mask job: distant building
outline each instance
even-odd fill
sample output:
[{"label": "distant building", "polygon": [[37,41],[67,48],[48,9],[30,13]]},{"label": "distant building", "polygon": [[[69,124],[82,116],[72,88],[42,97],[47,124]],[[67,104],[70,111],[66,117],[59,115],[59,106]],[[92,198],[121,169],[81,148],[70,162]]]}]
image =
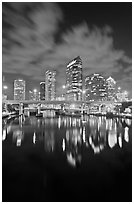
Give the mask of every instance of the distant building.
[{"label": "distant building", "polygon": [[61,96],[57,96],[56,99],[58,101],[64,101],[65,99],[65,95],[63,93]]},{"label": "distant building", "polygon": [[50,100],[55,100],[56,98],[56,71],[52,70],[48,70],[46,71],[45,80],[45,100],[52,101]]},{"label": "distant building", "polygon": [[29,91],[29,100],[36,101],[38,101],[40,98],[40,92],[38,92],[35,88],[33,91]]},{"label": "distant building", "polygon": [[111,76],[106,80],[107,84],[107,99],[110,101],[114,101],[116,97],[116,82]]},{"label": "distant building", "polygon": [[17,101],[24,100],[25,100],[25,81],[21,79],[16,79],[18,80],[14,80],[14,100],[19,100]]},{"label": "distant building", "polygon": [[79,56],[77,57],[70,62],[68,63],[66,71],[66,98],[67,100],[76,101],[81,101],[82,99],[82,61],[80,57]]},{"label": "distant building", "polygon": [[40,82],[40,100],[45,100],[45,82]]},{"label": "distant building", "polygon": [[107,100],[107,88],[106,79],[102,76],[99,74],[93,74],[89,76],[86,76],[85,79],[85,86],[86,92],[85,97],[86,95],[86,101],[102,101]]},{"label": "distant building", "polygon": [[128,92],[126,91],[121,91],[116,94],[117,101],[123,102],[128,101]]},{"label": "distant building", "polygon": [[33,100],[33,91],[29,91],[28,99],[31,100]]}]

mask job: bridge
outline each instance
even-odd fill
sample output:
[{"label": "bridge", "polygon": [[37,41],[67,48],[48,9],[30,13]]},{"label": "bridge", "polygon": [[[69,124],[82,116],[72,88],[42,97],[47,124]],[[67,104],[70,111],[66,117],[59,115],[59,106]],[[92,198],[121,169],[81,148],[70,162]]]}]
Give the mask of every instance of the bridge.
[{"label": "bridge", "polygon": [[[125,108],[124,109],[128,107],[132,107],[132,101],[123,102],[107,101],[64,101],[66,100],[58,101],[59,100],[47,101],[44,100],[42,101],[24,100],[20,101],[10,100],[6,100],[2,102],[7,106],[8,104],[13,105],[18,105],[19,110],[20,114],[24,111],[24,106],[27,106],[27,104],[29,108],[35,108],[38,110],[38,114],[42,108],[45,109],[51,109],[49,110],[55,109],[53,110],[60,109],[72,109],[84,111],[84,110],[89,111],[97,111],[102,112],[109,111],[113,112],[114,108],[120,106],[120,108]],[[118,109],[117,112],[121,110],[121,109]],[[124,107],[123,107],[123,104],[125,104]]]},{"label": "bridge", "polygon": [[85,100],[81,101],[70,101],[64,100],[60,101],[56,100],[49,101],[43,100],[38,101],[28,100],[16,101],[18,100],[3,100],[2,103],[11,104],[11,105],[14,104],[22,104],[20,103],[27,104],[47,104],[45,105],[49,104],[47,105],[51,104],[55,105],[60,104],[75,104],[80,105],[84,103],[85,104],[93,106],[96,105],[109,105],[111,104],[120,105],[124,103],[131,103],[132,105],[132,101],[121,102],[117,101],[83,101]]}]

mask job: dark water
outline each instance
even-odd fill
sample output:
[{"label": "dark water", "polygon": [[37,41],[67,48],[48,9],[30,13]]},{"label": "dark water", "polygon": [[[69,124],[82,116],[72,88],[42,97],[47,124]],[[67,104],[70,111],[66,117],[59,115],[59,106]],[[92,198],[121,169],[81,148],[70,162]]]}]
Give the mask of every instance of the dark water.
[{"label": "dark water", "polygon": [[132,132],[132,121],[128,119],[107,119],[104,117],[99,117],[92,116],[88,117],[80,118],[63,117],[38,119],[34,117],[26,118],[17,118],[13,121],[9,123],[3,120],[3,126],[2,165],[2,201],[9,201],[72,201],[120,201],[120,202],[132,200]]}]

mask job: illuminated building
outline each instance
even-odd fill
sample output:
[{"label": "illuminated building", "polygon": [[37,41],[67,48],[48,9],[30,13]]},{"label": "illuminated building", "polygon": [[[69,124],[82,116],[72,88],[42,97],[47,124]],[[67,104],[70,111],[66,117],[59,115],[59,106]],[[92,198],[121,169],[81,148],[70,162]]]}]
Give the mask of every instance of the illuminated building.
[{"label": "illuminated building", "polygon": [[56,96],[56,71],[52,70],[48,70],[46,71],[45,80],[45,100],[52,101],[50,100],[55,100]]},{"label": "illuminated building", "polygon": [[39,93],[35,88],[33,91],[29,91],[29,100],[38,101],[39,99],[39,95],[40,91]]},{"label": "illuminated building", "polygon": [[86,101],[102,101],[107,99],[107,90],[106,79],[104,77],[99,74],[93,74],[91,75],[86,77],[85,80],[86,97]]},{"label": "illuminated building", "polygon": [[79,56],[77,57],[70,62],[69,63],[67,66],[66,73],[66,96],[67,100],[76,101],[81,101],[82,99],[82,61],[80,57]]},{"label": "illuminated building", "polygon": [[8,87],[9,86],[5,85],[5,76],[3,76],[2,81],[3,86],[2,93],[2,100],[7,100],[7,93]]},{"label": "illuminated building", "polygon": [[16,79],[18,80],[14,80],[14,100],[19,100],[17,101],[24,100],[25,100],[25,81],[21,79]]},{"label": "illuminated building", "polygon": [[117,98],[117,100],[121,102],[126,101],[128,101],[128,92],[127,91],[123,91],[121,92],[116,94]]},{"label": "illuminated building", "polygon": [[115,93],[116,87],[116,82],[111,76],[106,80],[107,84],[107,98],[110,102],[111,100],[114,101],[115,100],[116,92]]},{"label": "illuminated building", "polygon": [[29,100],[33,100],[33,92],[31,91],[29,91]]},{"label": "illuminated building", "polygon": [[40,100],[45,100],[45,82],[40,82]]},{"label": "illuminated building", "polygon": [[63,93],[61,96],[56,97],[56,100],[59,101],[64,101],[65,99],[65,97]]}]

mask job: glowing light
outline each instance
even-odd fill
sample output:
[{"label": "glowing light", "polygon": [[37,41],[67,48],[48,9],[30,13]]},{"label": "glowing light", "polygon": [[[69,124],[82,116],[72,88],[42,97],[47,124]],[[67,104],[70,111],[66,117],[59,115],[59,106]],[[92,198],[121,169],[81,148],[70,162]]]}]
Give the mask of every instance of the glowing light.
[{"label": "glowing light", "polygon": [[58,127],[60,130],[61,124],[61,118],[59,116],[58,123]]},{"label": "glowing light", "polygon": [[74,60],[68,64],[67,67],[69,67],[75,63],[77,61],[75,60]]},{"label": "glowing light", "polygon": [[4,85],[3,88],[3,89],[7,90],[5,89],[8,89],[8,86]]},{"label": "glowing light", "polygon": [[85,129],[85,125],[83,128],[83,141],[86,142],[86,138]]},{"label": "glowing light", "polygon": [[73,158],[71,153],[69,154],[67,154],[67,159],[68,163],[72,165],[74,168],[76,165],[76,160]]},{"label": "glowing light", "polygon": [[85,94],[86,92],[86,90],[83,90],[82,93]]},{"label": "glowing light", "polygon": [[33,140],[34,145],[36,142],[36,135],[34,131]]},{"label": "glowing light", "polygon": [[21,146],[21,138],[17,138],[17,141],[16,146]]},{"label": "glowing light", "polygon": [[66,133],[66,140],[69,141],[69,130],[67,130]]},{"label": "glowing light", "polygon": [[8,126],[7,127],[7,135],[11,130],[11,125],[10,125]]},{"label": "glowing light", "polygon": [[62,146],[63,151],[65,151],[65,139],[63,139]]},{"label": "glowing light", "polygon": [[129,128],[127,127],[125,127],[124,138],[126,142],[129,142],[129,136],[128,132]]},{"label": "glowing light", "polygon": [[37,92],[37,89],[32,90],[35,92]]},{"label": "glowing light", "polygon": [[6,129],[3,130],[2,138],[3,142],[6,138]]},{"label": "glowing light", "polygon": [[121,134],[118,138],[119,144],[119,145],[122,149],[122,139]]},{"label": "glowing light", "polygon": [[125,119],[125,121],[127,125],[131,125],[132,121],[133,120],[128,119]]},{"label": "glowing light", "polygon": [[117,140],[116,131],[114,130],[110,130],[108,136],[108,142],[110,147],[113,148],[117,142]]},{"label": "glowing light", "polygon": [[64,85],[61,87],[64,89],[67,87]]},{"label": "glowing light", "polygon": [[15,130],[13,133],[13,140],[17,140],[16,144],[17,146],[21,146],[21,142],[24,137],[24,133],[20,130]]}]

